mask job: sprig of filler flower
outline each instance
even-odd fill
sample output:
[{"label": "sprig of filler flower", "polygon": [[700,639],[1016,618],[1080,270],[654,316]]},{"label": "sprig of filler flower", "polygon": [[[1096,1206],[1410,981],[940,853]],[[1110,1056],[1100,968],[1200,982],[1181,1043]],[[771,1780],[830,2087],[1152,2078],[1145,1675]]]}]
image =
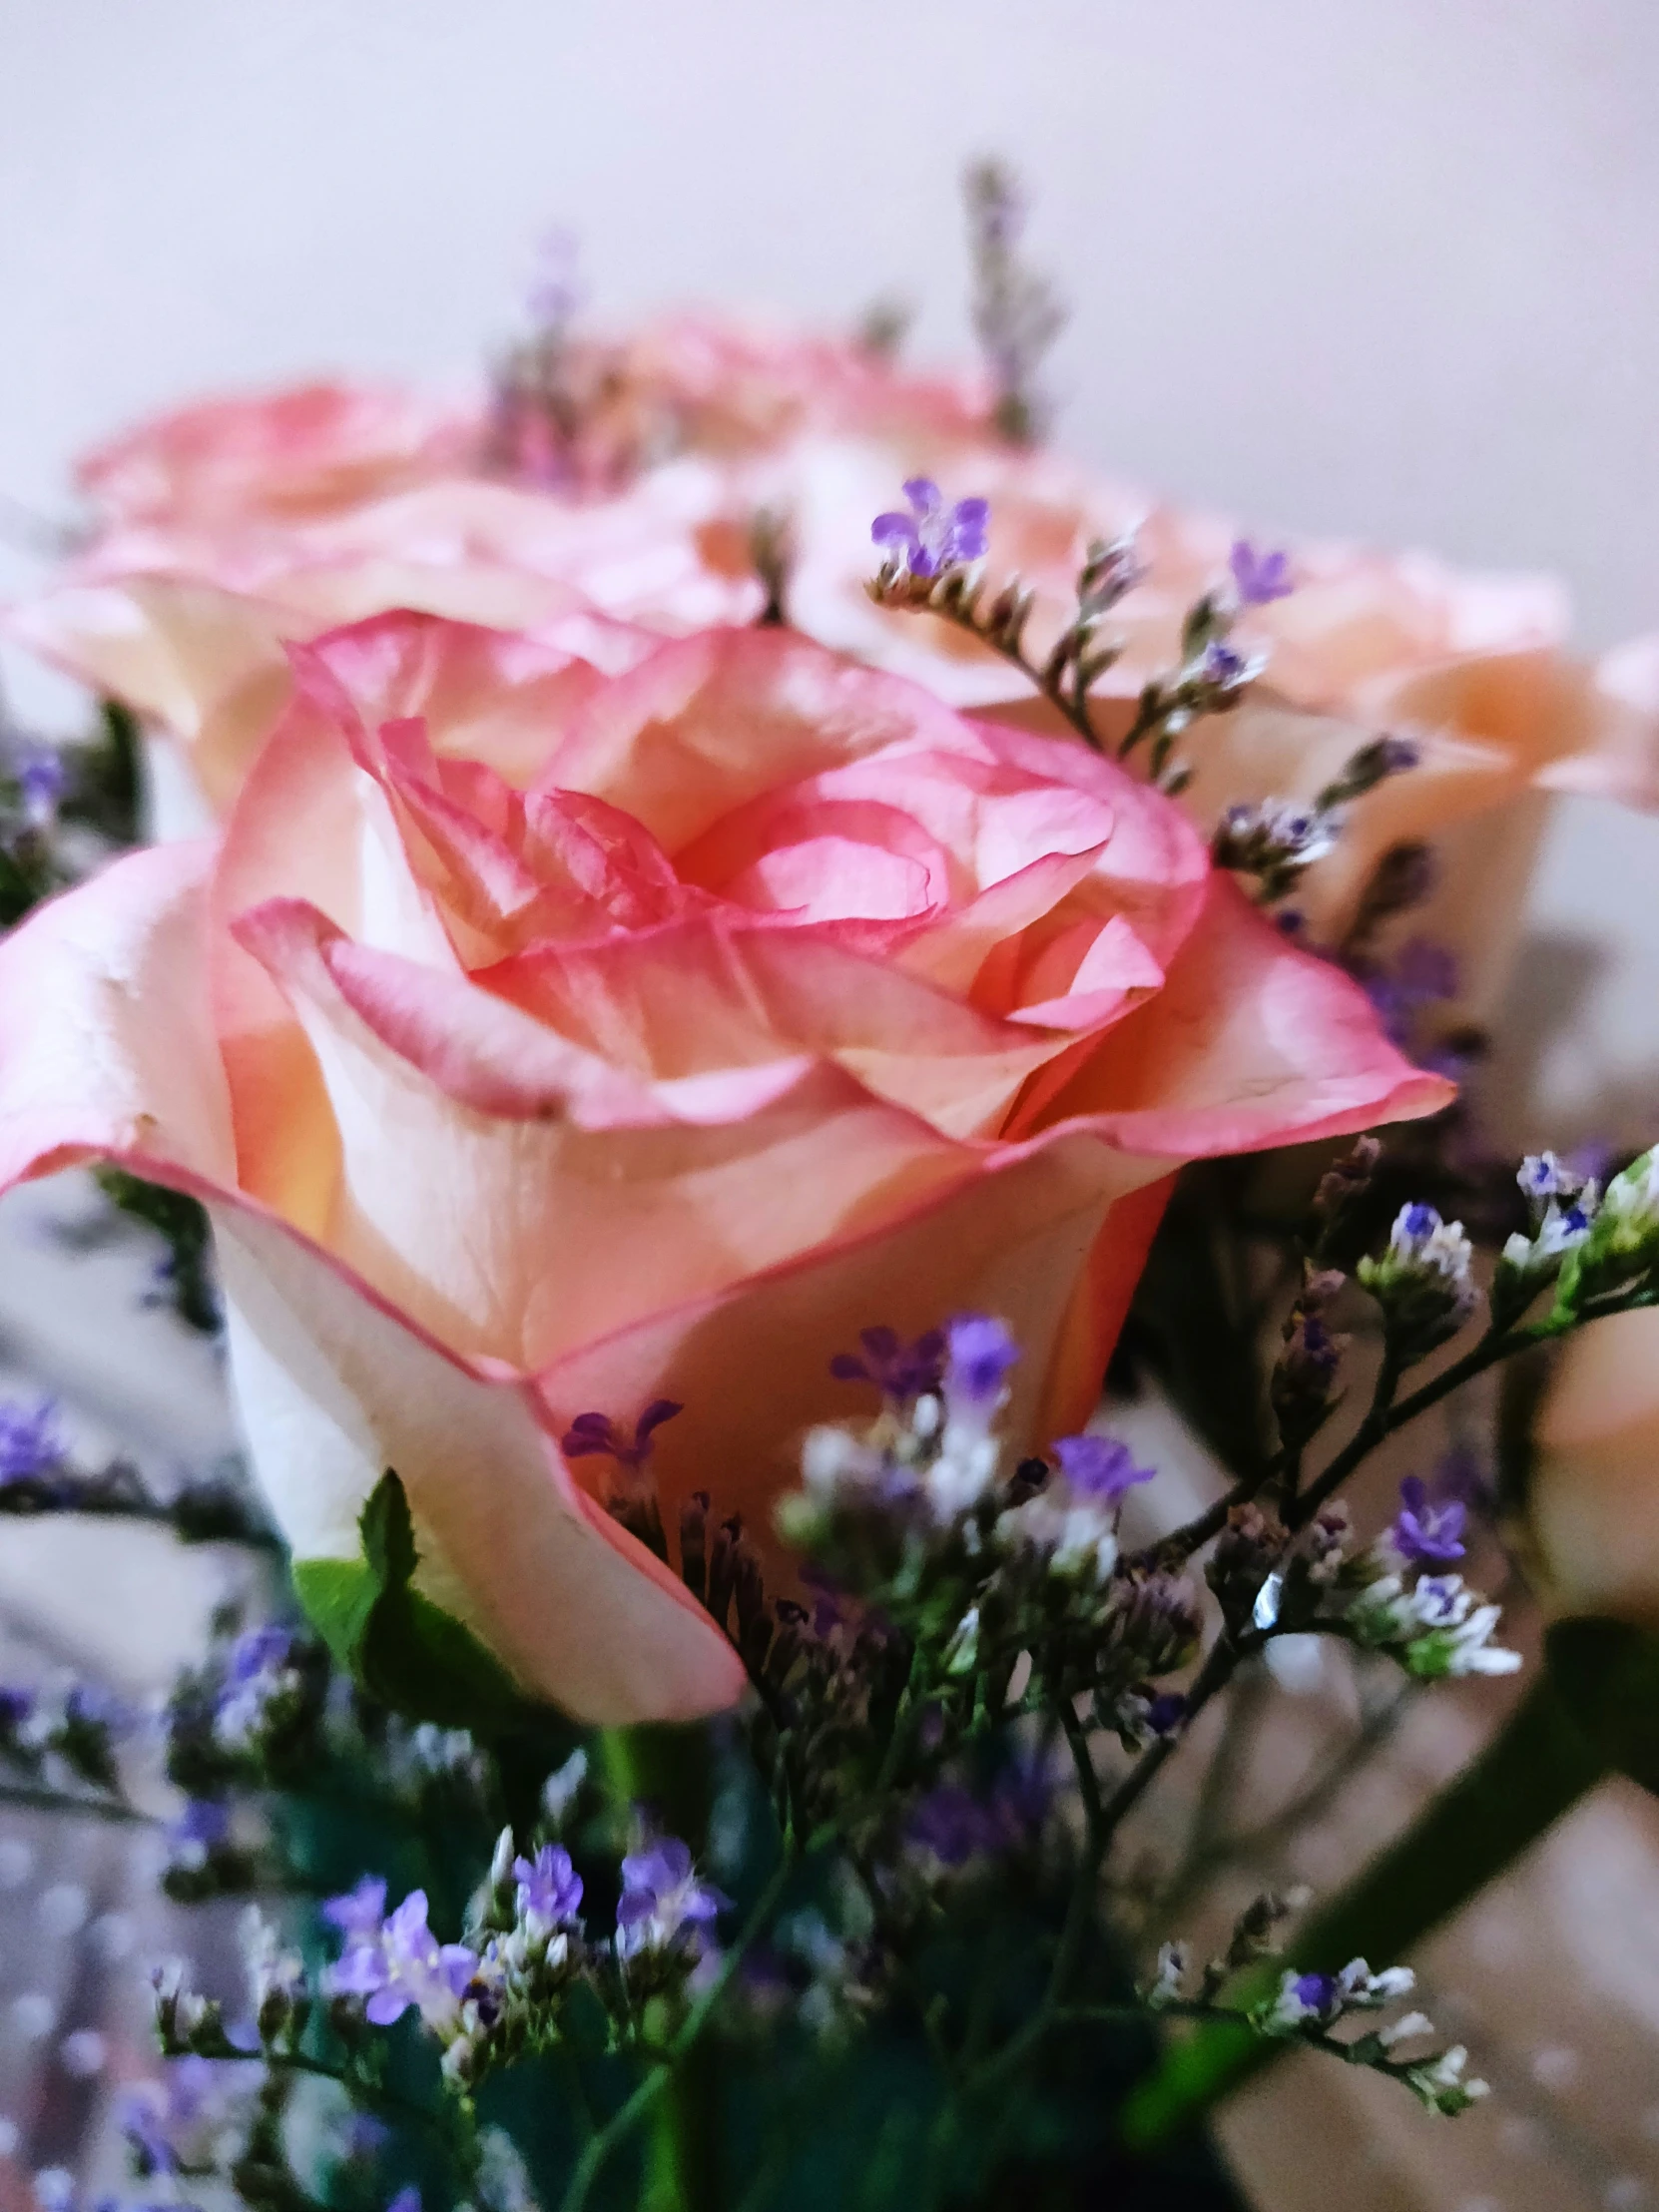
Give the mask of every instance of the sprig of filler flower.
[{"label": "sprig of filler flower", "polygon": [[[1200,595],[1184,618],[1176,667],[1144,685],[1127,727],[1114,741],[1102,727],[1090,702],[1095,685],[1122,657],[1126,643],[1106,628],[1111,612],[1147,575],[1133,536],[1091,542],[1077,578],[1075,610],[1041,662],[1028,656],[1024,642],[1036,594],[1015,575],[990,591],[981,565],[988,546],[989,502],[979,496],[948,500],[933,479],[915,476],[902,485],[906,506],[878,514],[870,528],[882,562],[865,589],[879,607],[938,615],[1011,662],[1093,749],[1127,763],[1144,749],[1153,786],[1175,797],[1192,781],[1192,766],[1176,757],[1177,741],[1202,719],[1235,711],[1268,665],[1266,650],[1238,645],[1233,634],[1243,613],[1286,596],[1293,587],[1287,554],[1259,550],[1243,539],[1233,546],[1227,581]],[[1362,744],[1335,778],[1307,804],[1272,799],[1231,808],[1214,835],[1216,864],[1254,877],[1264,904],[1283,898],[1303,872],[1337,843],[1350,806],[1387,778],[1416,766],[1417,750],[1405,740],[1382,734]]]}]

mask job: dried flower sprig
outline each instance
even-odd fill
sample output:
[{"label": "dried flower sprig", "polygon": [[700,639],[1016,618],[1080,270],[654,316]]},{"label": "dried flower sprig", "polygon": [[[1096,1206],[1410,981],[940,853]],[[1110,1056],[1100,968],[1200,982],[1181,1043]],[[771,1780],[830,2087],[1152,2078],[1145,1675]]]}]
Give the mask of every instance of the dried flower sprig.
[{"label": "dried flower sprig", "polygon": [[1015,576],[989,594],[977,562],[984,549],[985,502],[964,499],[947,508],[935,485],[918,479],[904,489],[923,498],[927,518],[948,518],[948,527],[931,535],[899,514],[877,517],[871,536],[885,549],[880,569],[865,587],[874,603],[884,607],[940,615],[1013,664],[1094,750],[1125,760],[1146,746],[1150,780],[1170,795],[1184,788],[1192,772],[1172,759],[1176,739],[1198,719],[1234,709],[1265,664],[1264,656],[1239,651],[1228,640],[1238,605],[1224,592],[1205,594],[1190,611],[1183,626],[1180,663],[1172,674],[1145,685],[1130,724],[1114,745],[1098,726],[1089,702],[1093,686],[1122,657],[1123,643],[1105,634],[1106,617],[1143,576],[1132,539],[1093,542],[1077,578],[1075,612],[1040,664],[1027,656],[1023,640],[1036,595]]},{"label": "dried flower sprig", "polygon": [[1027,216],[1024,196],[1013,173],[999,161],[987,159],[970,164],[963,181],[972,280],[971,317],[995,390],[994,426],[1011,441],[1023,445],[1037,443],[1046,432],[1052,409],[1038,382],[1039,367],[1066,319],[1066,308],[1050,280],[1027,265],[1020,250]]}]

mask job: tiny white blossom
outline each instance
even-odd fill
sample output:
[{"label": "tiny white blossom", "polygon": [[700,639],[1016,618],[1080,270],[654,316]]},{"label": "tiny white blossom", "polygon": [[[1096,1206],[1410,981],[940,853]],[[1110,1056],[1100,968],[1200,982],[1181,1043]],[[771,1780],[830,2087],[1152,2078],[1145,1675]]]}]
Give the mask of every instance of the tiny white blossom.
[{"label": "tiny white blossom", "polygon": [[1189,1953],[1187,1946],[1179,1942],[1165,1942],[1158,1952],[1154,1977],[1144,1993],[1144,2001],[1150,2010],[1163,2009],[1180,1998],[1182,1983],[1188,1971]]}]

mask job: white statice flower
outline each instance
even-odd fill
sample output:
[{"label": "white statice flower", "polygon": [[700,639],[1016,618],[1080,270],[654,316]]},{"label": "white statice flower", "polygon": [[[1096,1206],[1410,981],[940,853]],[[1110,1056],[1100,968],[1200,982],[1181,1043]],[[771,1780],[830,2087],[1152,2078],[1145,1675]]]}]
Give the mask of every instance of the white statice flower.
[{"label": "white statice flower", "polygon": [[1103,1585],[1111,1576],[1118,1554],[1116,1518],[1091,1499],[1074,1497],[1061,1485],[1050,1485],[1001,1515],[997,1524],[997,1537],[1008,1549],[1026,1549],[1046,1556],[1049,1571],[1060,1577]]},{"label": "white statice flower", "polygon": [[586,1781],[588,1773],[588,1753],[579,1747],[544,1783],[541,1795],[541,1809],[545,1821],[555,1831],[561,1829]]},{"label": "white statice flower", "polygon": [[1450,1288],[1460,1288],[1469,1282],[1473,1256],[1472,1244],[1460,1223],[1443,1221],[1435,1209],[1419,1202],[1403,1206],[1391,1227],[1388,1254],[1400,1268],[1422,1276],[1438,1276]]},{"label": "white statice flower", "polygon": [[1659,1235],[1659,1147],[1642,1155],[1609,1183],[1599,1209],[1597,1245],[1613,1257],[1626,1258]]},{"label": "white statice flower", "polygon": [[1483,2080],[1465,2075],[1468,2054],[1465,2046],[1453,2045],[1435,2057],[1409,2069],[1404,2078],[1430,2111],[1453,2113],[1489,2094],[1489,2085]]},{"label": "white statice flower", "polygon": [[1086,1432],[1058,1439],[1052,1448],[1056,1465],[1041,1490],[1000,1516],[997,1532],[1001,1542],[1045,1555],[1050,1573],[1103,1586],[1110,1577],[1118,1558],[1118,1527],[1123,1501],[1129,1489],[1152,1478],[1155,1470],[1136,1466],[1131,1448],[1120,1439],[1105,1434]]},{"label": "white statice flower", "polygon": [[1574,1173],[1551,1152],[1526,1156],[1516,1178],[1532,1214],[1532,1234],[1513,1233],[1507,1240],[1500,1255],[1500,1270],[1518,1275],[1528,1286],[1541,1284],[1554,1278],[1564,1257],[1589,1237],[1601,1203],[1597,1182]]},{"label": "white statice flower", "polygon": [[1165,1942],[1158,1952],[1154,1976],[1143,1992],[1143,2000],[1149,2010],[1161,2010],[1180,1999],[1184,1980],[1189,1970],[1190,1952],[1184,1942]]},{"label": "white statice flower", "polygon": [[1359,1641],[1372,1648],[1392,1650],[1413,1674],[1426,1679],[1511,1673],[1521,1666],[1520,1655],[1490,1641],[1501,1619],[1501,1607],[1480,1600],[1456,1574],[1424,1576],[1408,1587],[1397,1573],[1382,1575],[1359,1592],[1345,1618]]},{"label": "white statice flower", "polygon": [[838,1502],[848,1491],[857,1492],[872,1488],[889,1467],[886,1455],[872,1448],[866,1440],[845,1427],[822,1423],[809,1430],[803,1444],[801,1462],[803,1479],[809,1491],[827,1503]]},{"label": "white statice flower", "polygon": [[249,1905],[242,1917],[238,1933],[248,1973],[253,2010],[264,2035],[286,2023],[307,1997],[303,1959],[297,1950],[284,1946],[279,1931],[268,1920],[257,1905]]}]

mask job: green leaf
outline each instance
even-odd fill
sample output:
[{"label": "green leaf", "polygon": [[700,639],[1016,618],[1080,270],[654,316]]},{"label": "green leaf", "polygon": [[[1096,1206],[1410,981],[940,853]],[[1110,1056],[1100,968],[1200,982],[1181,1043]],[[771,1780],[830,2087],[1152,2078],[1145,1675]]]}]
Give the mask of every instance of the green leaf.
[{"label": "green leaf", "polygon": [[[1393,1965],[1420,1939],[1505,1870],[1620,1760],[1609,1755],[1615,1736],[1624,1749],[1659,1748],[1659,1657],[1637,1661],[1613,1623],[1573,1621],[1550,1632],[1549,1667],[1491,1743],[1346,1891],[1316,1916],[1288,1947],[1287,1958],[1242,1984],[1238,2000],[1247,2003],[1267,1994],[1288,1962],[1303,1970],[1333,1971],[1360,1954],[1377,1966]],[[1137,2150],[1153,2148],[1249,2075],[1283,2055],[1285,2047],[1229,2026],[1207,2026],[1167,2052],[1160,2067],[1132,2091],[1121,2116],[1124,2139]],[[1638,1677],[1648,1684],[1647,1736],[1604,1713],[1603,1698],[1629,1695]],[[1557,1680],[1558,1659],[1564,1659],[1567,1679]]]},{"label": "green leaf", "polygon": [[408,1717],[468,1729],[485,1738],[524,1731],[544,1724],[549,1715],[520,1692],[507,1672],[466,1627],[411,1586],[419,1555],[403,1486],[394,1471],[385,1472],[358,1519],[364,1553],[359,1560],[318,1559],[295,1561],[291,1574],[300,1603],[337,1660],[377,1701]]}]

